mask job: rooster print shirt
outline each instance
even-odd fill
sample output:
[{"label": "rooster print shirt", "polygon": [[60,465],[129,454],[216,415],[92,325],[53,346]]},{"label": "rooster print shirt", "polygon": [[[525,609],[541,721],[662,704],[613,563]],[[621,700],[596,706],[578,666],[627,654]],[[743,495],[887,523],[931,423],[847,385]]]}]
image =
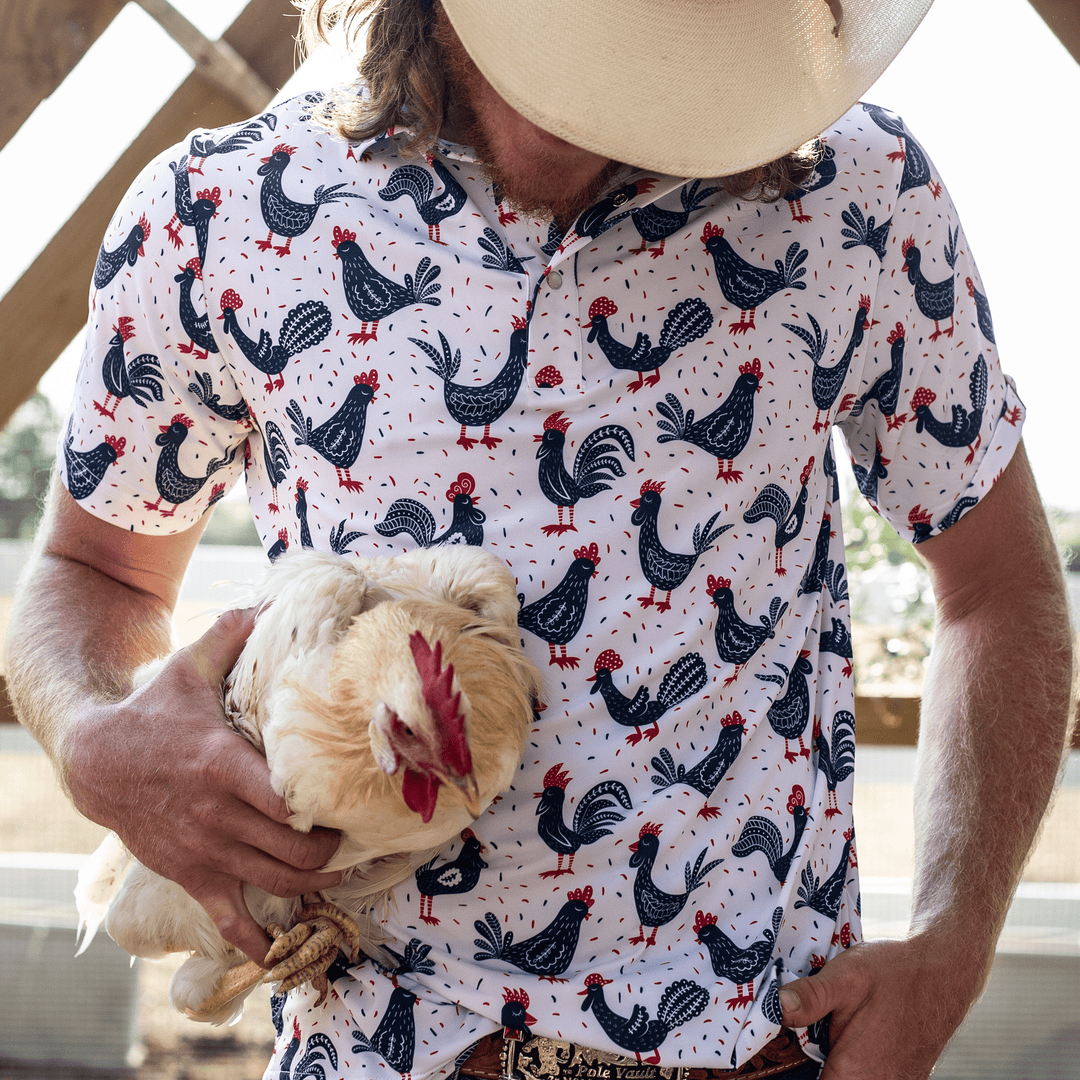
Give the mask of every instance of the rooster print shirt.
[{"label": "rooster print shirt", "polygon": [[[900,533],[917,543],[949,527],[990,489],[1019,442],[1022,405],[999,366],[990,316],[965,234],[934,167],[895,113],[860,103],[823,135],[816,172],[799,196],[766,203],[731,198],[717,182],[626,170],[566,234],[502,206],[467,148],[443,143],[430,161],[402,156],[395,135],[350,146],[310,121],[312,98],[293,99],[241,126],[198,134],[156,160],[136,179],[105,236],[93,282],[83,368],[58,459],[69,492],[92,514],[141,534],[190,528],[241,474],[268,554],[301,545],[366,557],[442,543],[480,544],[504,559],[517,578],[522,645],[546,674],[545,696],[514,786],[467,833],[396,890],[385,924],[392,954],[335,974],[326,1003],[301,989],[276,1002],[275,1078],[306,1062],[336,1076],[448,1077],[477,1038],[503,1027],[666,1066],[740,1066],[781,1029],[777,990],[862,938],[852,802],[855,732],[849,598],[831,434],[839,428],[865,494]],[[822,1060],[823,1029],[799,1032],[807,1054]]]}]

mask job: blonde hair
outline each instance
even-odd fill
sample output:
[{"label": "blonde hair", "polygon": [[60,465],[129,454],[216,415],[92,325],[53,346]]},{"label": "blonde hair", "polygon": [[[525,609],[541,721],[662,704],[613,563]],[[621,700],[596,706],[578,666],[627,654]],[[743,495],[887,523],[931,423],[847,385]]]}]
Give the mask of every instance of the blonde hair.
[{"label": "blonde hair", "polygon": [[[440,39],[436,0],[292,0],[300,12],[299,44],[306,53],[325,40],[336,26],[343,31],[347,45],[354,51],[366,27],[366,47],[357,69],[367,91],[364,97],[342,91],[328,96],[316,111],[317,119],[346,140],[357,142],[379,136],[392,127],[406,129],[411,133],[402,148],[405,153],[421,157],[431,152],[441,129],[449,101],[444,47]],[[727,192],[735,197],[770,202],[792,193],[808,183],[822,152],[820,142],[812,140],[781,159],[720,180]]]}]

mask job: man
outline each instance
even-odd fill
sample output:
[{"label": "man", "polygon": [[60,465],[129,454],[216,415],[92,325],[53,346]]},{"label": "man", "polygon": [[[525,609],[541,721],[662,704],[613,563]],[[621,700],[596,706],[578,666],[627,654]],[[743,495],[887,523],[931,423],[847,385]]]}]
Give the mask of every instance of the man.
[{"label": "man", "polygon": [[[955,212],[931,164],[895,115],[853,104],[901,45],[927,5],[664,3],[517,5],[473,0],[387,0],[373,7],[363,99],[293,100],[244,127],[173,149],[138,177],[105,238],[109,252],[138,225],[150,240],[133,265],[97,275],[81,384],[38,559],[23,588],[9,663],[19,713],[54,757],[79,809],[116,830],[142,862],[183,884],[236,946],[260,960],[268,941],[241,903],[242,880],[286,896],[325,887],[333,834],[296,835],[255,751],[224,729],[216,690],[242,646],[251,615],[235,612],[132,695],[132,668],[169,648],[169,614],[206,509],[244,464],[254,516],[265,542],[385,555],[453,536],[456,499],[466,493],[478,532],[455,534],[503,556],[519,581],[523,645],[549,673],[545,706],[513,789],[475,824],[486,864],[474,889],[421,909],[421,881],[402,884],[385,925],[405,960],[395,973],[367,964],[339,972],[324,1006],[302,990],[276,1002],[275,1076],[303,1050],[346,1074],[583,1075],[589,1064],[640,1079],[683,1065],[721,1075],[859,1077],[925,1077],[984,982],[1007,905],[1051,790],[1066,728],[1070,651],[1060,572],[1020,441],[1021,403],[999,366],[988,321],[952,282],[978,276]],[[912,929],[902,942],[862,942],[851,808],[852,686],[838,498],[829,437],[839,425],[874,503],[918,544],[933,577],[939,615],[922,716]],[[348,5],[307,5],[310,30]],[[602,786],[606,814],[587,812]]]}]

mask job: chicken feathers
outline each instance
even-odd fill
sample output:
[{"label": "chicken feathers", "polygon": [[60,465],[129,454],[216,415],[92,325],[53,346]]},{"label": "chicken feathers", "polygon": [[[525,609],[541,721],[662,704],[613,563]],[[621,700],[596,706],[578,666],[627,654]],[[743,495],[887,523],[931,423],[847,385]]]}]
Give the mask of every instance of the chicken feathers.
[{"label": "chicken feathers", "polygon": [[[227,722],[266,756],[274,788],[288,801],[292,827],[305,832],[317,825],[340,829],[344,839],[327,868],[347,870],[344,882],[324,895],[360,923],[362,949],[374,953],[383,939],[377,924],[390,887],[414,873],[475,820],[514,779],[539,692],[539,673],[520,651],[514,578],[499,558],[473,546],[422,549],[391,558],[349,558],[304,549],[286,554],[273,565],[255,599],[260,610],[253,631],[223,690]],[[175,975],[169,997],[176,1008],[194,1018],[220,1024],[237,1020],[250,985],[222,1004],[219,989],[247,959],[226,943],[201,907],[178,886],[143,867],[111,835],[88,862],[75,893],[86,946],[103,920],[111,937],[132,954],[153,959],[177,950],[195,953]],[[245,898],[257,922],[290,926],[301,904],[246,885]]]}]

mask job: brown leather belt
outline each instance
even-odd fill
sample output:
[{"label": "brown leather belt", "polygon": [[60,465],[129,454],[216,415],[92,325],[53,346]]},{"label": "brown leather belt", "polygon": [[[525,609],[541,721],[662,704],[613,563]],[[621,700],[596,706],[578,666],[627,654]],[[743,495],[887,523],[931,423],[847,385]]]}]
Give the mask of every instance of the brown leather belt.
[{"label": "brown leather belt", "polygon": [[501,1031],[482,1038],[460,1068],[460,1076],[486,1080],[733,1080],[752,1080],[777,1076],[800,1065],[808,1065],[811,1061],[803,1052],[795,1035],[786,1029],[743,1065],[735,1070],[712,1069],[697,1067],[666,1067],[543,1037],[505,1038]]}]

